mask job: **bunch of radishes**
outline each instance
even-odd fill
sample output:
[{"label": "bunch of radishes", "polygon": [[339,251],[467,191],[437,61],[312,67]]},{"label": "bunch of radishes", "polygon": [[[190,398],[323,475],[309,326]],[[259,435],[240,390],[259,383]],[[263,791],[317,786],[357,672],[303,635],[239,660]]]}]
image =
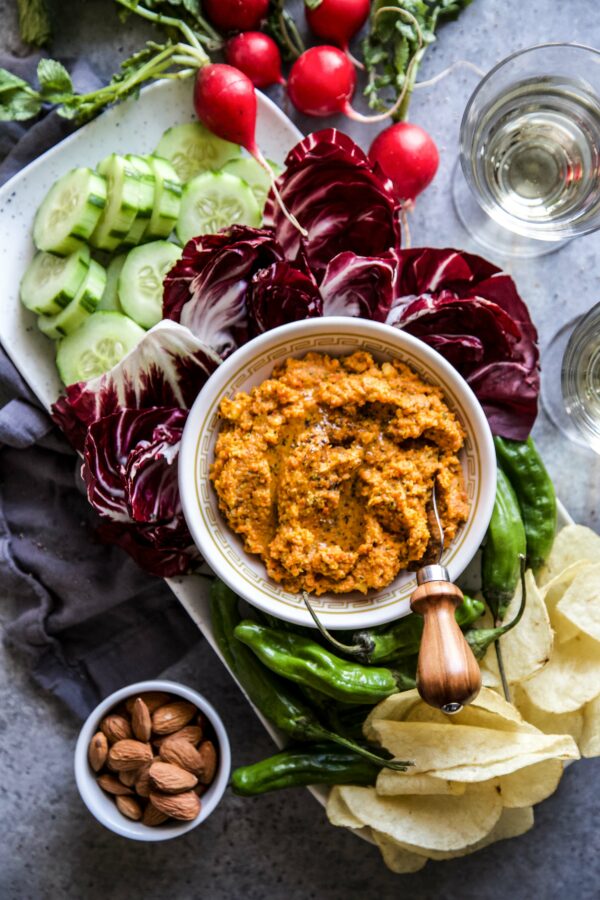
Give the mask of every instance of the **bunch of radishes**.
[{"label": "bunch of radishes", "polygon": [[[237,32],[225,42],[225,55],[228,64],[210,64],[198,70],[194,100],[197,116],[218,136],[242,145],[264,168],[269,168],[256,143],[255,135],[257,103],[255,89],[278,83],[284,84],[279,48],[272,38],[258,30],[268,11],[269,0],[204,0],[203,9],[208,19],[224,33]],[[287,83],[288,96],[301,113],[317,116],[329,116],[340,112],[364,122],[381,121],[387,114],[368,117],[356,113],[351,105],[356,83],[355,61],[349,52],[349,42],[365,24],[370,11],[370,0],[323,0],[314,8],[305,7],[308,24],[316,36],[336,44],[312,47],[301,54],[292,65]],[[437,170],[439,159],[437,148],[431,137],[420,126],[407,122],[398,122],[388,127],[374,139],[368,155],[394,183],[399,199],[410,204],[431,181]]]}]

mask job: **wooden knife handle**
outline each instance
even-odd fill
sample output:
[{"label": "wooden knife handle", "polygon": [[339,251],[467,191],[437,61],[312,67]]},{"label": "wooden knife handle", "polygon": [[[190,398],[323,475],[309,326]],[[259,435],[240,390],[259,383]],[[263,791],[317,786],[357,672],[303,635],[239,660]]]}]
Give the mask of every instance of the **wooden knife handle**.
[{"label": "wooden knife handle", "polygon": [[424,702],[448,712],[457,712],[462,706],[471,702],[477,695],[481,686],[481,676],[479,666],[455,618],[455,610],[464,597],[456,585],[446,581],[429,581],[418,586],[411,596],[411,609],[424,617],[424,626],[418,659],[417,688]]}]

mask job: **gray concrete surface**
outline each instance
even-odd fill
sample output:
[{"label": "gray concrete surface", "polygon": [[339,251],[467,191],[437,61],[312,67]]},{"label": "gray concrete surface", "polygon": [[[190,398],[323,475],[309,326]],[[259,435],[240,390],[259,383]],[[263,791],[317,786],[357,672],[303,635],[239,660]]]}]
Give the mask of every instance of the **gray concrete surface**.
[{"label": "gray concrete surface", "polygon": [[[593,900],[600,892],[600,834],[597,827],[599,761],[583,761],[568,769],[556,795],[536,808],[536,828],[519,839],[499,844],[468,858],[429,865],[418,875],[398,877],[385,870],[377,850],[328,825],[323,812],[306,791],[298,790],[246,801],[229,795],[205,825],[175,843],[152,846],[132,843],[108,833],[91,818],[77,796],[72,774],[72,755],[79,725],[51,697],[35,689],[19,659],[0,648],[0,897],[4,900],[105,900],[205,898],[209,900],[325,900],[405,898],[412,900],[530,900]],[[543,41],[570,39],[600,45],[596,0],[557,3],[552,0],[476,0],[458,22],[444,26],[439,43],[428,54],[420,77],[430,77],[458,57],[469,59],[485,69],[511,51]],[[440,147],[443,160],[435,182],[418,203],[412,220],[413,244],[468,246],[452,209],[449,189],[460,116],[477,79],[471,72],[459,70],[433,88],[415,94],[410,116],[430,130]],[[550,257],[510,267],[534,314],[544,347],[557,327],[600,299],[598,264],[599,237],[594,235],[576,241]],[[65,61],[82,52],[107,77],[125,53],[150,33],[136,21],[120,27],[109,0],[55,2],[57,25],[53,54]],[[166,674],[200,689],[220,708],[230,732],[236,765],[272,753],[272,744],[223,668],[204,643]],[[600,457],[567,443],[542,414],[534,432],[562,498],[578,521],[599,527]],[[24,54],[16,35],[14,3],[0,0],[0,47]],[[377,129],[338,123],[366,147]],[[5,597],[1,615],[9,620],[16,604],[15,598]],[[319,121],[296,119],[305,132],[320,127]]]}]

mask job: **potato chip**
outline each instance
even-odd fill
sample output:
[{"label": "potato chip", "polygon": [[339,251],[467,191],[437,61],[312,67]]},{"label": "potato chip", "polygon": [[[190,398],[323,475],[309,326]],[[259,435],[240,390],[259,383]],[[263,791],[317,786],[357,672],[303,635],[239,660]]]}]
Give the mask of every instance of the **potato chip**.
[{"label": "potato chip", "polygon": [[[577,630],[583,632],[597,641],[600,641],[600,563],[585,567],[573,580],[556,605],[556,610]],[[599,653],[598,665],[600,666],[600,655]]]},{"label": "potato chip", "polygon": [[579,525],[568,525],[561,529],[556,536],[553,547],[546,564],[538,575],[538,584],[544,585],[561,572],[568,566],[581,560],[588,560],[594,563],[600,563],[600,537],[592,529]]},{"label": "potato chip", "polygon": [[354,830],[359,830],[364,827],[364,823],[354,815],[350,811],[345,801],[339,792],[339,788],[334,786],[329,793],[326,809],[327,816],[329,821],[332,825],[348,828]]},{"label": "potato chip", "polygon": [[408,874],[417,872],[426,865],[428,857],[405,850],[399,843],[393,840],[386,835],[377,831],[373,831],[373,837],[380,851],[385,865],[393,872],[400,874]]},{"label": "potato chip", "polygon": [[[524,807],[522,808],[504,808],[500,817],[490,832],[479,841],[455,851],[428,851],[428,857],[433,860],[445,860],[465,856],[478,851],[496,842],[514,837],[520,836],[532,828],[534,823],[534,816],[532,807]],[[374,831],[373,836],[377,842],[377,835]]]},{"label": "potato chip", "polygon": [[583,727],[580,742],[580,748],[582,756],[590,758],[600,756],[600,695],[586,704],[583,710]]},{"label": "potato chip", "polygon": [[513,685],[511,689],[514,702],[525,719],[537,728],[547,734],[569,734],[578,744],[582,734],[584,721],[583,711],[579,709],[574,711],[560,714],[551,713],[541,709],[534,704],[521,686]]},{"label": "potato chip", "polygon": [[[521,621],[510,631],[500,639],[505,674],[509,683],[519,682],[532,676],[548,662],[553,644],[553,634],[548,614],[542,594],[537,586],[532,571],[527,571],[526,576],[527,602]],[[496,687],[501,685],[495,646],[491,644],[482,663],[482,678],[487,686]],[[518,612],[522,592],[519,584],[506,612],[505,621],[509,622]]]},{"label": "potato chip", "polygon": [[578,574],[593,564],[587,560],[581,560],[569,565],[544,585],[541,589],[543,597],[551,619],[556,605]]},{"label": "potato chip", "polygon": [[410,770],[416,774],[426,773],[450,780],[465,781],[484,781],[489,778],[507,774],[525,766],[551,758],[573,759],[579,756],[576,745],[568,735],[546,735],[541,732],[504,731],[463,725],[449,726],[445,725],[407,722],[377,721],[372,726],[382,745],[399,758],[408,758],[409,752],[416,764]]},{"label": "potato chip", "polygon": [[480,840],[491,831],[501,815],[502,803],[498,793],[491,784],[488,791],[467,792],[462,796],[412,796],[379,797],[373,787],[340,786],[335,789],[346,804],[352,815],[373,829],[401,843],[403,848],[412,851],[418,848],[425,851],[434,850],[450,851],[459,849]]},{"label": "potato chip", "polygon": [[600,643],[584,634],[579,634],[571,640],[555,646],[549,663],[541,671],[521,685],[532,702],[538,707],[548,712],[563,713],[576,710],[595,697],[600,693]]},{"label": "potato chip", "polygon": [[449,716],[423,702],[416,689],[394,694],[378,704],[370,713],[365,723],[364,730],[374,734],[372,727],[378,720],[399,721],[432,722],[444,725],[456,725],[463,724],[490,727],[500,730],[532,730],[524,720],[516,708],[490,689],[483,688],[473,702],[454,715]]},{"label": "potato chip", "polygon": [[378,794],[385,796],[416,794],[435,795],[448,795],[459,796],[465,792],[465,784],[438,778],[425,774],[402,773],[388,769],[381,769],[376,781],[376,790]]},{"label": "potato chip", "polygon": [[518,770],[497,780],[501,795],[502,803],[505,808],[516,808],[529,807],[541,802],[551,796],[557,788],[563,773],[563,763],[557,759],[550,759]]}]

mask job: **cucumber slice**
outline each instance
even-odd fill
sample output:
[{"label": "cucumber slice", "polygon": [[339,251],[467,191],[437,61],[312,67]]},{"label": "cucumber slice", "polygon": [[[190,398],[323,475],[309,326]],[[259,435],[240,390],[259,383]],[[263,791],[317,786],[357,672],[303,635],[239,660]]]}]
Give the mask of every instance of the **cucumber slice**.
[{"label": "cucumber slice", "polygon": [[[260,209],[263,210],[271,184],[270,178],[265,170],[252,157],[241,157],[226,163],[222,171],[236,176],[246,182],[252,191]],[[281,167],[269,159],[268,161],[276,176],[282,171]]]},{"label": "cucumber slice", "polygon": [[162,319],[163,281],[167,273],[181,256],[181,249],[171,242],[165,241],[156,241],[134,249],[127,256],[118,283],[118,292],[124,312],[142,327],[150,328]]},{"label": "cucumber slice", "polygon": [[123,246],[136,246],[142,241],[148,239],[147,234],[148,226],[152,216],[155,194],[155,179],[151,168],[144,157],[129,154],[125,157],[139,176],[141,184],[140,206],[133,224],[123,241]]},{"label": "cucumber slice", "polygon": [[219,138],[200,123],[190,123],[172,127],[164,132],[155,150],[155,155],[167,159],[172,165],[181,181],[186,182],[204,171],[219,169],[230,159],[240,156],[241,148],[237,145]]},{"label": "cucumber slice", "polygon": [[92,259],[89,269],[79,290],[68,306],[57,315],[51,317],[41,316],[38,320],[38,326],[45,335],[53,339],[59,339],[75,331],[90,314],[94,312],[103,294],[107,281],[106,270],[97,262]]},{"label": "cucumber slice", "polygon": [[72,170],[55,183],[38,209],[34,219],[33,234],[34,243],[39,249],[65,255],[77,250],[89,239],[96,226],[107,201],[107,184],[103,177],[86,166]]},{"label": "cucumber slice", "polygon": [[156,156],[145,157],[155,177],[155,186],[154,205],[151,218],[145,235],[146,239],[160,239],[169,237],[176,223],[180,208],[182,189],[181,183],[177,174],[171,163]]},{"label": "cucumber slice", "polygon": [[39,314],[50,315],[57,314],[72,301],[82,284],[90,265],[90,249],[85,246],[67,257],[63,257],[40,251],[34,257],[22,278],[20,286],[20,299],[25,307]]},{"label": "cucumber slice", "polygon": [[183,243],[198,235],[215,233],[221,229],[236,224],[242,224],[258,227],[262,219],[260,208],[249,186],[238,177],[224,172],[206,172],[189,181],[184,187],[179,218],[176,228],[177,235]]},{"label": "cucumber slice", "polygon": [[128,235],[138,213],[143,204],[144,188],[137,172],[125,158],[116,154],[111,154],[98,165],[98,171],[107,179],[107,202],[102,212],[97,225],[90,238],[90,243],[96,248],[109,251],[115,250]]},{"label": "cucumber slice", "polygon": [[123,314],[112,311],[102,311],[91,314],[78,329],[63,339],[58,345],[56,363],[62,381],[66,385],[91,379],[109,370],[134,348],[146,332]]},{"label": "cucumber slice", "polygon": [[118,294],[118,280],[127,256],[125,253],[113,258],[108,266],[105,289],[97,308],[99,310],[109,310],[122,312],[122,308],[120,302]]}]

